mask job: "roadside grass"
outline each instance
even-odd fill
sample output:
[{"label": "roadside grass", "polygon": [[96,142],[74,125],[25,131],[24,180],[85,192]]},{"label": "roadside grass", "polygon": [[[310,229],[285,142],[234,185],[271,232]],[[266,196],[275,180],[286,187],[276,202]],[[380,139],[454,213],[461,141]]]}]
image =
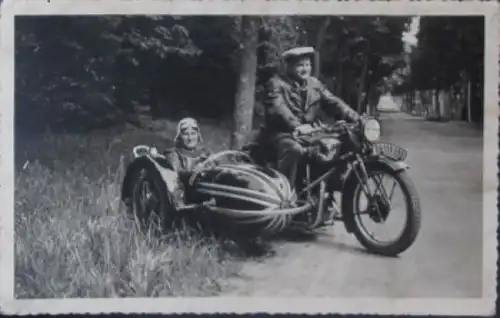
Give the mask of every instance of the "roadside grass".
[{"label": "roadside grass", "polygon": [[[165,142],[155,133],[129,129],[117,129],[90,133],[86,135],[57,135],[49,134],[37,140],[25,141],[16,141],[15,232],[15,294],[17,298],[108,297],[210,296],[216,295],[224,290],[228,278],[238,273],[241,264],[224,248],[224,242],[200,235],[185,228],[161,237],[152,234],[153,230],[141,231],[134,219],[127,215],[119,196],[126,158],[133,145]],[[202,127],[206,144],[215,150],[227,147],[228,137],[227,130],[216,125],[210,124]],[[174,136],[175,126],[173,122],[165,126],[164,136]]]}]

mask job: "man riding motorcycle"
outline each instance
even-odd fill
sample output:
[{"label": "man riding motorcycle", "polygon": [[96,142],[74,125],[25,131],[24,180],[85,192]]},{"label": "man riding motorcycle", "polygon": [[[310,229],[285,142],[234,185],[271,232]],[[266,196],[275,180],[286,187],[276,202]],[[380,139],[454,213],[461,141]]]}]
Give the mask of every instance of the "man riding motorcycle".
[{"label": "man riding motorcycle", "polygon": [[[309,134],[313,128],[312,124],[320,118],[322,108],[327,113],[334,114],[350,122],[360,121],[360,116],[344,102],[339,98],[335,96],[316,78],[311,76],[312,65],[311,58],[314,54],[314,49],[310,47],[298,47],[285,52],[281,55],[286,64],[286,73],[282,75],[276,74],[266,83],[266,96],[264,101],[265,115],[265,123],[261,132],[275,152],[278,170],[287,176],[292,185],[296,185],[297,172],[298,164],[306,152],[304,148],[293,138],[294,134]],[[323,103],[330,107],[321,108]]]}]

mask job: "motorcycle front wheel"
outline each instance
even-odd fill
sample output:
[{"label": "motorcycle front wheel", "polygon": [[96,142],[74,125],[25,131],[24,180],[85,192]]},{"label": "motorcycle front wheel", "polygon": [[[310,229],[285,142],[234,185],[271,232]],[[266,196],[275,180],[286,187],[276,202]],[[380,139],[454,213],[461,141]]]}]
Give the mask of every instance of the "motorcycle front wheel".
[{"label": "motorcycle front wheel", "polygon": [[[368,181],[364,185],[355,177],[350,179],[346,187],[343,198],[343,210],[350,219],[352,226],[352,232],[360,243],[370,252],[381,255],[388,256],[396,256],[407,250],[414,242],[419,232],[421,225],[421,209],[418,195],[414,185],[406,171],[396,171],[385,165],[379,165],[368,170]],[[392,210],[391,202],[388,202],[394,190],[383,192],[380,180],[380,176],[387,176],[394,180],[394,184],[399,186],[403,195],[405,203],[404,207],[406,219],[398,235],[393,239],[386,241],[382,241],[376,238],[367,228],[362,218],[366,216],[375,223],[385,225],[389,217],[393,214],[397,213]],[[366,194],[366,187],[371,180],[375,182],[375,192],[373,189],[370,199]],[[363,210],[360,207],[360,198],[365,196],[366,206]],[[377,189],[377,178],[379,186]]]},{"label": "motorcycle front wheel", "polygon": [[161,231],[172,227],[175,219],[175,209],[172,200],[172,196],[167,190],[158,172],[152,169],[143,168],[136,171],[133,177],[131,193],[132,193],[130,206],[131,211],[142,225],[146,228],[154,228]]}]

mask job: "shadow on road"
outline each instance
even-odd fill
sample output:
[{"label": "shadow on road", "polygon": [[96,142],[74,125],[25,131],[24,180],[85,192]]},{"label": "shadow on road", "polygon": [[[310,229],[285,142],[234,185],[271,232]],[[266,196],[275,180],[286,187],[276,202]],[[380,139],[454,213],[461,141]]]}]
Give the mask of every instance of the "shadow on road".
[{"label": "shadow on road", "polygon": [[[382,256],[372,253],[367,250],[361,246],[357,245],[353,245],[347,244],[343,242],[335,240],[335,235],[330,232],[314,231],[316,232],[309,232],[297,230],[290,230],[281,234],[278,238],[274,240],[276,243],[301,244],[313,243],[319,247],[331,248],[335,250],[379,258]],[[398,256],[390,257],[383,256],[385,258],[398,258]]]},{"label": "shadow on road", "polygon": [[344,242],[332,240],[318,240],[315,244],[319,247],[331,248],[340,251],[356,254],[367,256],[375,258],[394,259],[398,259],[400,256],[384,256],[372,253],[361,246],[355,246],[344,243]]},{"label": "shadow on road", "polygon": [[236,258],[245,259],[264,260],[264,259],[276,256],[276,248],[283,244],[297,245],[305,247],[309,246],[311,243],[315,245],[339,251],[379,258],[382,256],[371,253],[362,247],[343,243],[339,241],[335,241],[335,237],[330,233],[326,233],[319,231],[308,231],[296,229],[289,229],[274,237],[265,239],[263,238],[248,240],[236,240],[234,239],[222,241],[222,246],[225,252]]}]

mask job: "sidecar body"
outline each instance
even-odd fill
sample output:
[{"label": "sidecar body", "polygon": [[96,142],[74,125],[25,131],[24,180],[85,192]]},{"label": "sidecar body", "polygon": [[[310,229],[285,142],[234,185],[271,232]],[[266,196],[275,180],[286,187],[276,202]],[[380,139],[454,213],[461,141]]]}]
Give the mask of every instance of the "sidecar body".
[{"label": "sidecar body", "polygon": [[[273,169],[256,164],[245,152],[235,151],[225,151],[214,154],[218,162],[193,173],[187,180],[181,180],[180,176],[173,170],[166,158],[160,155],[154,155],[147,146],[139,146],[134,149],[134,157],[132,162],[128,165],[122,188],[122,200],[129,203],[134,197],[145,198],[156,195],[163,204],[159,208],[163,210],[155,212],[170,219],[173,213],[180,218],[187,213],[196,218],[197,214],[204,219],[208,219],[231,230],[250,235],[274,234],[283,230],[290,225],[294,215],[306,212],[312,207],[308,204],[298,205],[288,179],[284,175]],[[139,185],[149,180],[148,188],[152,194],[139,194],[135,193],[145,188]],[[181,198],[182,204],[176,206],[170,202],[176,198]],[[141,207],[148,206],[147,202],[142,203]],[[182,195],[177,195],[178,191],[182,191]],[[150,175],[148,180],[143,175]]]}]

